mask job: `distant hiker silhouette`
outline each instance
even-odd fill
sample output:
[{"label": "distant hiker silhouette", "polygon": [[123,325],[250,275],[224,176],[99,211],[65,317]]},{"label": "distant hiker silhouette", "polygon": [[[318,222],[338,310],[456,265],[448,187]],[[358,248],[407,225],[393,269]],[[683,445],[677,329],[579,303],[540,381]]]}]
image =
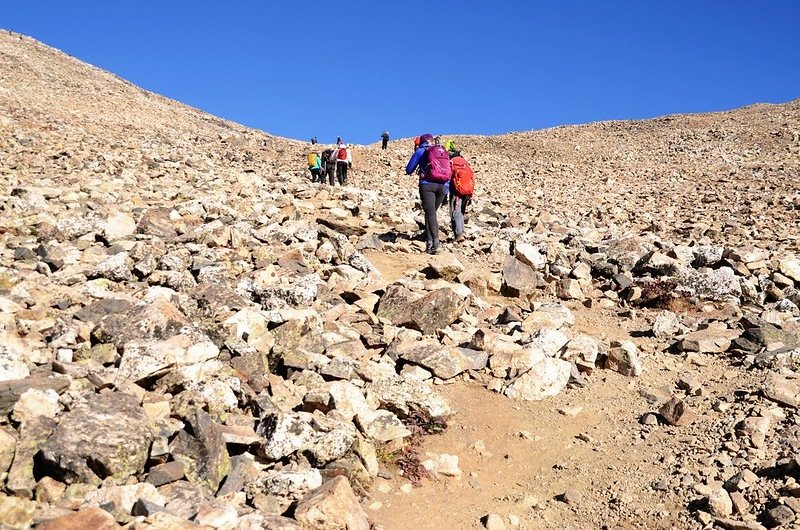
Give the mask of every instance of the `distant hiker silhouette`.
[{"label": "distant hiker silhouette", "polygon": [[312,145],[316,145],[317,144],[317,140],[316,136],[315,136],[311,138],[311,143]]},{"label": "distant hiker silhouette", "polygon": [[388,131],[384,131],[381,136],[382,142],[382,150],[386,150],[389,139],[389,135]]},{"label": "distant hiker silhouette", "polygon": [[340,136],[337,136],[336,143],[338,145],[342,144],[343,142]]},{"label": "distant hiker silhouette", "polygon": [[451,176],[452,170],[449,156],[442,146],[433,144],[433,136],[429,134],[424,134],[419,137],[419,146],[411,157],[406,167],[406,174],[410,175],[416,171],[419,176],[419,193],[425,220],[426,252],[430,254],[436,254],[440,253],[439,229],[437,217],[437,211],[444,201],[447,186]]}]

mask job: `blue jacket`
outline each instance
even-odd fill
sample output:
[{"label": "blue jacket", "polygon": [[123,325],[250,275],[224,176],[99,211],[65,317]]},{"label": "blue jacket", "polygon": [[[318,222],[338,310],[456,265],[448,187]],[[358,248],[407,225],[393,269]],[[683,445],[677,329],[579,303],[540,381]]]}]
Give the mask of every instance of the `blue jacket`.
[{"label": "blue jacket", "polygon": [[424,176],[425,167],[429,166],[427,149],[432,145],[427,142],[422,142],[412,155],[406,167],[406,174],[411,175],[416,169],[419,175],[419,184],[427,183],[442,184],[442,182],[435,182],[426,180]]}]

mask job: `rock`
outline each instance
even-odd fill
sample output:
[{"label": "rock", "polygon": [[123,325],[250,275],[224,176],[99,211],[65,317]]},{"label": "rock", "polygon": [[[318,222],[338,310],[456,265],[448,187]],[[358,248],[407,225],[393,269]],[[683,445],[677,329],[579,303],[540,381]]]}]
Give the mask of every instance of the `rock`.
[{"label": "rock", "polygon": [[180,431],[170,444],[170,451],[175,460],[183,464],[186,477],[192,483],[205,489],[208,493],[213,494],[218,490],[219,486],[230,470],[230,461],[222,431],[206,412],[199,410],[191,420],[193,436],[184,431]]},{"label": "rock", "polygon": [[790,508],[784,505],[779,505],[771,509],[767,510],[766,518],[773,527],[783,526],[791,523],[796,520],[796,515]]},{"label": "rock", "polygon": [[722,517],[726,517],[732,514],[733,510],[733,506],[732,501],[727,491],[723,488],[720,487],[713,490],[706,498],[709,512],[715,516]]},{"label": "rock", "polygon": [[436,456],[435,458],[426,460],[422,462],[423,467],[434,477],[437,477],[441,475],[452,477],[457,477],[461,476],[462,472],[459,466],[459,459],[457,455],[452,455],[443,453]]},{"label": "rock", "polygon": [[315,431],[308,422],[293,414],[284,414],[276,410],[264,416],[259,424],[256,432],[265,439],[262,450],[265,457],[271,460],[279,460],[309,445],[315,439]]},{"label": "rock", "polygon": [[484,526],[487,530],[505,530],[506,527],[501,516],[492,513],[485,516],[482,521]]},{"label": "rock", "polygon": [[721,353],[727,351],[731,345],[731,341],[739,336],[741,333],[735,330],[728,329],[724,323],[712,323],[706,327],[687,334],[681,339],[680,348],[684,351],[693,351],[703,353]]},{"label": "rock", "polygon": [[102,228],[104,237],[108,241],[114,241],[119,239],[126,238],[134,234],[136,230],[136,224],[132,216],[126,213],[118,211],[113,211],[107,218]]},{"label": "rock", "polygon": [[679,333],[680,329],[680,324],[676,315],[670,311],[661,311],[656,317],[653,324],[652,329],[654,336],[658,338],[669,338]]},{"label": "rock", "polygon": [[7,414],[12,411],[14,407],[18,402],[23,394],[33,389],[38,391],[47,393],[46,391],[51,389],[58,393],[64,392],[70,386],[70,378],[58,376],[51,377],[37,374],[23,379],[17,379],[0,381],[0,413]]},{"label": "rock", "polygon": [[742,287],[739,279],[730,267],[722,267],[705,273],[689,270],[683,275],[679,279],[676,291],[683,293],[688,296],[696,296],[702,299],[718,301],[729,301],[738,302],[742,294]]},{"label": "rock", "polygon": [[141,217],[136,229],[137,233],[155,236],[164,239],[169,239],[177,236],[177,232],[174,227],[170,215],[171,209],[167,208],[149,208]]},{"label": "rock", "polygon": [[320,487],[322,483],[322,478],[319,470],[315,469],[291,469],[275,470],[266,472],[253,481],[247,484],[245,489],[250,497],[258,493],[278,496],[290,499],[300,499],[308,492]]},{"label": "rock", "polygon": [[762,392],[767,398],[784,405],[796,408],[800,405],[800,383],[785,378],[776,374],[770,374],[762,387]]},{"label": "rock", "polygon": [[560,359],[546,358],[536,364],[528,371],[514,379],[504,388],[503,392],[507,397],[531,401],[536,401],[554,396],[564,389],[569,381],[571,372],[571,363]]},{"label": "rock", "polygon": [[658,412],[668,424],[676,426],[682,426],[689,425],[697,419],[697,415],[686,407],[683,401],[675,396],[665,403],[659,408]]},{"label": "rock", "polygon": [[123,528],[116,523],[113,515],[98,507],[86,507],[77,512],[64,515],[42,523],[37,526],[37,530],[115,530]]},{"label": "rock", "polygon": [[513,257],[508,257],[503,265],[501,293],[507,296],[516,297],[523,297],[534,292],[540,284],[540,276],[528,265]]},{"label": "rock", "polygon": [[634,343],[630,341],[612,342],[606,361],[606,368],[614,370],[624,375],[629,376],[636,377],[640,376],[643,370],[641,363],[639,359],[638,349]]},{"label": "rock", "polygon": [[103,487],[97,490],[91,491],[85,495],[85,500],[87,504],[104,508],[109,506],[109,511],[119,520],[126,518],[131,512],[135,504],[140,500],[145,500],[158,505],[163,506],[167,500],[156,489],[152,484],[146,483],[139,483],[130,485]]},{"label": "rock", "polygon": [[570,489],[564,492],[561,496],[561,500],[566,503],[570,505],[577,505],[581,503],[583,499],[583,495],[578,491]]},{"label": "rock", "polygon": [[538,248],[526,243],[520,242],[516,242],[514,246],[514,257],[521,262],[529,266],[534,270],[543,270],[547,262],[546,256],[541,253]]},{"label": "rock", "polygon": [[365,412],[357,415],[356,418],[357,423],[362,432],[370,439],[380,442],[386,442],[410,436],[412,434],[397,417],[394,413],[386,410],[378,410]]},{"label": "rock", "polygon": [[14,458],[8,473],[5,486],[7,490],[19,496],[30,498],[33,494],[36,484],[33,469],[34,457],[48,440],[56,426],[55,420],[40,416],[34,418],[20,427],[20,436],[16,444]]},{"label": "rock", "polygon": [[441,254],[431,258],[429,265],[434,272],[436,277],[449,281],[453,281],[460,273],[464,271],[464,266],[453,254]]},{"label": "rock", "polygon": [[89,274],[89,278],[105,278],[112,281],[119,282],[132,280],[133,276],[132,269],[134,264],[132,259],[129,257],[127,252],[121,252],[111,256],[104,261],[98,264]]},{"label": "rock", "polygon": [[441,379],[449,379],[471,368],[472,363],[462,353],[459,348],[451,347],[442,347],[437,344],[426,344],[402,353],[401,359],[418,364],[428,369]]},{"label": "rock", "polygon": [[445,417],[451,415],[451,409],[441,396],[432,391],[425,382],[405,379],[397,377],[395,378],[386,378],[374,381],[366,386],[366,393],[377,401],[381,407],[394,412],[401,418],[407,417],[413,411],[418,410],[432,418]]},{"label": "rock", "polygon": [[70,411],[62,415],[60,422],[53,433],[42,448],[42,457],[57,470],[61,478],[69,484],[75,482],[97,483],[106,478],[120,480],[143,471],[153,438],[146,415],[136,399],[127,393],[93,395],[84,402],[78,404]]},{"label": "rock", "polygon": [[335,477],[307,495],[299,501],[295,513],[295,519],[302,524],[315,528],[324,528],[348,530],[369,530],[370,525],[365,514],[345,477]]},{"label": "rock", "polygon": [[14,458],[17,443],[16,438],[0,427],[0,476],[4,476],[10,467]]},{"label": "rock", "polygon": [[59,394],[55,391],[51,389],[42,390],[31,388],[26,391],[21,395],[19,400],[14,406],[12,414],[12,418],[19,423],[25,423],[35,417],[42,416],[49,418],[54,418],[58,412],[60,407],[58,402],[59,398]]},{"label": "rock", "polygon": [[641,258],[634,267],[634,271],[641,274],[645,273],[657,276],[677,276],[682,273],[683,267],[680,261],[665,255],[657,251],[651,251]]},{"label": "rock", "polygon": [[764,526],[756,522],[747,522],[724,518],[716,518],[714,520],[715,524],[726,530],[767,530]]},{"label": "rock", "polygon": [[558,297],[563,300],[583,300],[585,297],[580,282],[577,280],[568,278],[564,278],[559,280],[556,291]]},{"label": "rock", "polygon": [[456,321],[464,310],[464,303],[461,297],[450,288],[443,288],[431,292],[405,307],[394,316],[391,321],[394,325],[410,327],[421,331],[425,334],[432,334],[437,330],[441,329]]},{"label": "rock", "polygon": [[788,255],[779,259],[778,264],[778,268],[781,273],[795,282],[800,282],[800,261],[795,255]]},{"label": "rock", "polygon": [[0,528],[11,530],[25,530],[30,529],[34,519],[34,512],[36,508],[36,503],[28,500],[15,497],[11,497],[0,494]]},{"label": "rock", "polygon": [[166,484],[180,480],[184,477],[184,464],[179,461],[173,461],[154,466],[148,471],[147,482],[157,487]]},{"label": "rock", "polygon": [[560,304],[551,304],[542,304],[538,309],[529,314],[522,322],[522,329],[526,332],[532,332],[546,327],[558,329],[574,324],[575,318],[571,311],[566,307]]}]

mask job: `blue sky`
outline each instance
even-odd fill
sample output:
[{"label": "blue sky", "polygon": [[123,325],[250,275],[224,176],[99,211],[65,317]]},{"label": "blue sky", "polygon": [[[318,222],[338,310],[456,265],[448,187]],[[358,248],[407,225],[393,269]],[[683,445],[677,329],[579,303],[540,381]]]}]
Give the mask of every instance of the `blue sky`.
[{"label": "blue sky", "polygon": [[78,58],[112,72],[140,86],[215,114],[281,136],[332,142],[338,134],[348,142],[371,143],[387,128],[394,138],[415,136],[423,132],[446,134],[492,134],[601,120],[644,118],[673,113],[725,110],[757,102],[785,102],[800,97],[800,2],[727,0],[526,1],[476,0],[419,3],[365,0],[335,1],[114,1],[43,1],[7,2],[0,13],[0,27],[29,35]]}]

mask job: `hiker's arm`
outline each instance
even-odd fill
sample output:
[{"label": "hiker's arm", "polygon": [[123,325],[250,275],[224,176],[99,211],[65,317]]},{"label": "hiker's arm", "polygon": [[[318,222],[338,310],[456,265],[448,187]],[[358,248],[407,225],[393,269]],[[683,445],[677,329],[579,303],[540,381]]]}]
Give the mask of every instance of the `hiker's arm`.
[{"label": "hiker's arm", "polygon": [[425,150],[417,149],[413,154],[408,163],[406,167],[406,174],[411,176],[416,169],[420,161],[420,159]]}]

